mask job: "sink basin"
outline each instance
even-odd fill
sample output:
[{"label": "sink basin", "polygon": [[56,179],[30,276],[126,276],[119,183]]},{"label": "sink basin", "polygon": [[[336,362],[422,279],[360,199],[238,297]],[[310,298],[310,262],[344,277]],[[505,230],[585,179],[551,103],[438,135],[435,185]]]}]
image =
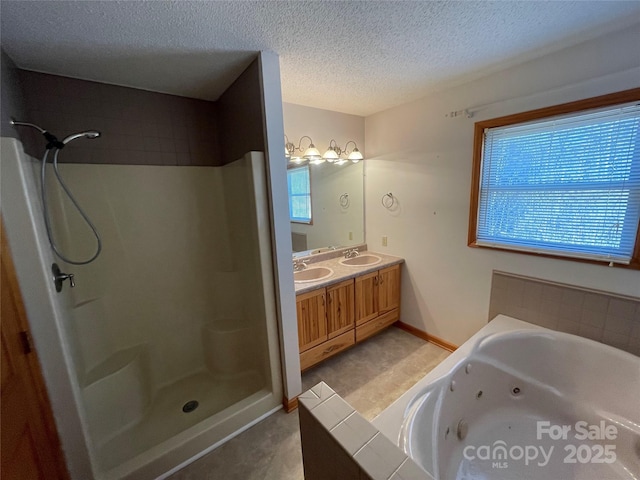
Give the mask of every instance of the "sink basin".
[{"label": "sink basin", "polygon": [[332,269],[327,267],[309,267],[303,270],[294,272],[294,279],[295,283],[302,283],[313,282],[325,279],[329,277],[334,273]]},{"label": "sink basin", "polygon": [[379,256],[370,254],[364,254],[354,257],[346,258],[339,261],[340,264],[347,266],[352,266],[357,267],[375,265],[381,262],[382,259]]}]

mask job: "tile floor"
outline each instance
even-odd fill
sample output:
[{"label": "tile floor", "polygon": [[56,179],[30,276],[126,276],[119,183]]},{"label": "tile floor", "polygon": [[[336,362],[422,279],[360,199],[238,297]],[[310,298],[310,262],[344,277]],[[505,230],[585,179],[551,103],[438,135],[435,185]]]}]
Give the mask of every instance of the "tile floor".
[{"label": "tile floor", "polygon": [[[367,419],[371,420],[404,392],[450,354],[446,351],[392,326],[378,335],[328,360],[304,373],[302,379],[304,392],[322,380],[329,385]],[[300,437],[297,410],[290,414],[279,411],[202,458],[184,468],[168,478],[172,480],[299,480],[304,479],[300,443]]]}]

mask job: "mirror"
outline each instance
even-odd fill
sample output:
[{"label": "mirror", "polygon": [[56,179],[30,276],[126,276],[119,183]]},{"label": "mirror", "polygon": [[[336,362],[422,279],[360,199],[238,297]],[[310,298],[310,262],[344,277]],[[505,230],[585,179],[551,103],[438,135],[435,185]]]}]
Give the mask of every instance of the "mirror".
[{"label": "mirror", "polygon": [[311,223],[303,223],[291,222],[292,245],[294,254],[325,249],[329,247],[348,246],[364,243],[364,192],[363,161],[356,163],[347,162],[343,166],[327,162],[317,165],[309,165],[311,201]]}]

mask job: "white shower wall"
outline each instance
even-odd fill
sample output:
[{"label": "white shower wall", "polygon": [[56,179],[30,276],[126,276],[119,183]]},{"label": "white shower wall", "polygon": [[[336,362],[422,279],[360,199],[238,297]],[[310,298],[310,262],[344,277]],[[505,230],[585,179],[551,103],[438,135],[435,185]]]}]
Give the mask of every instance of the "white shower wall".
[{"label": "white shower wall", "polygon": [[[242,265],[242,245],[236,245],[240,258],[234,257],[230,242],[228,219],[222,168],[62,164],[60,171],[80,203],[98,228],[103,240],[103,252],[94,263],[84,266],[60,265],[63,270],[75,273],[76,288],[65,289],[73,319],[71,330],[77,334],[76,363],[81,385],[90,373],[117,352],[139,345],[146,345],[149,353],[150,376],[153,387],[161,387],[203,368],[202,328],[204,324],[221,320],[246,318],[242,292],[247,280],[238,266]],[[52,217],[65,220],[57,223],[56,234],[63,251],[73,258],[88,258],[95,247],[95,241],[60,189],[50,181],[52,197]],[[231,206],[230,213],[243,220],[243,209]]]},{"label": "white shower wall", "polygon": [[[148,478],[148,473],[138,473],[142,461],[144,472],[161,472],[160,462],[155,467],[148,461],[162,457],[177,443],[197,435],[194,453],[210,446],[280,403],[281,394],[270,240],[270,225],[266,205],[266,183],[263,154],[252,153],[223,167],[186,167],[60,164],[60,173],[78,201],[99,230],[103,245],[102,254],[90,265],[72,265],[58,259],[62,271],[75,274],[76,287],[66,285],[57,298],[67,311],[62,317],[65,340],[80,391],[84,415],[99,470],[108,478]],[[90,259],[97,245],[94,238],[48,169],[48,195],[56,240],[62,253],[74,260]],[[183,404],[194,399],[201,405],[191,414],[182,413]],[[215,426],[219,433],[201,433],[205,429]],[[39,174],[34,164],[31,173]]]}]

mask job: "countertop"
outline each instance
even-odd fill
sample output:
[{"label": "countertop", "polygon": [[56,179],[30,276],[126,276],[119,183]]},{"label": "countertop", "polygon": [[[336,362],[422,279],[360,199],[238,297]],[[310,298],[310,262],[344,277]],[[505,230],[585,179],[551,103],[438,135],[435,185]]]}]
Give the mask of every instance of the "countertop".
[{"label": "countertop", "polygon": [[372,251],[360,251],[360,255],[371,254],[378,256],[382,259],[381,262],[374,265],[356,266],[344,266],[338,262],[345,257],[341,256],[322,261],[310,263],[308,268],[321,266],[331,268],[334,272],[332,276],[318,281],[305,283],[295,283],[295,293],[298,294],[307,292],[343,281],[398,264],[404,263],[404,258],[384,254]]}]

